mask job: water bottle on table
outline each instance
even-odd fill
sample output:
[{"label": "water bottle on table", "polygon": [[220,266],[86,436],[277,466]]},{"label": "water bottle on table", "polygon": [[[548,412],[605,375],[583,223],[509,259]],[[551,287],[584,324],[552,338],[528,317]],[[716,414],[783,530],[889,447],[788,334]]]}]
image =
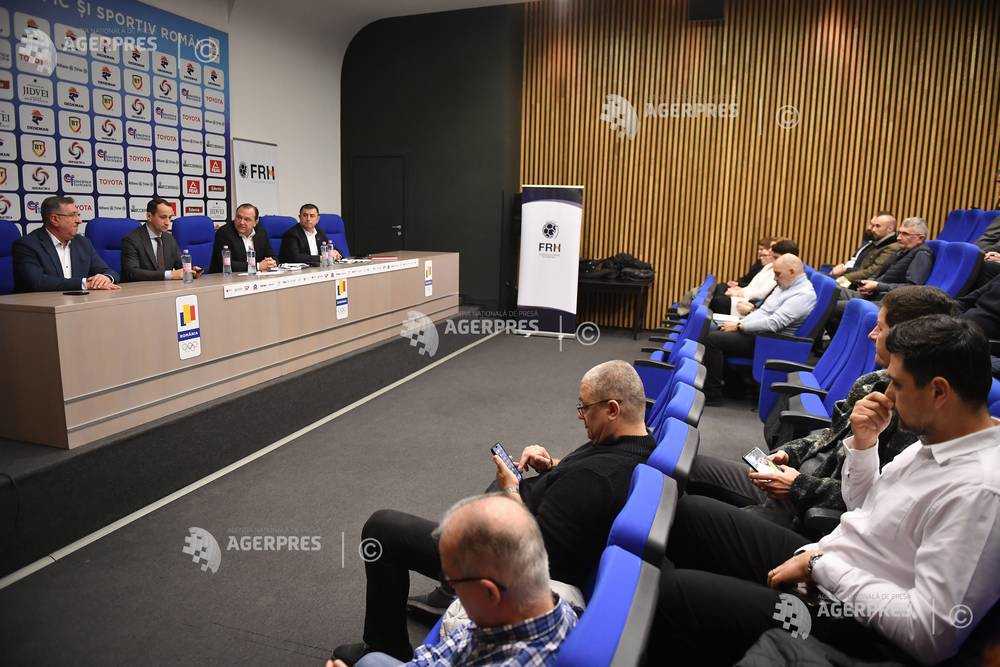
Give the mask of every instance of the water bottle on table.
[{"label": "water bottle on table", "polygon": [[255,251],[252,247],[247,250],[247,263],[248,267],[247,271],[248,275],[257,275],[257,263],[256,258]]},{"label": "water bottle on table", "polygon": [[181,258],[183,274],[182,273],[184,283],[192,283],[194,280],[192,261],[192,256],[189,249],[184,249]]},{"label": "water bottle on table", "polygon": [[222,273],[225,278],[231,277],[232,273],[231,252],[228,245],[224,245],[221,252],[222,258]]}]

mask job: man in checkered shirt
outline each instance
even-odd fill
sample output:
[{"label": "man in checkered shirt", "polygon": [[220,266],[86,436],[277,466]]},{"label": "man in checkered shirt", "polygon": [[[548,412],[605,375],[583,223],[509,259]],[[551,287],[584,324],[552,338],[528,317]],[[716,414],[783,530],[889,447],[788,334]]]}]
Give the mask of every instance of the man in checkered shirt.
[{"label": "man in checkered shirt", "polygon": [[[551,591],[547,555],[540,530],[535,520],[522,504],[503,494],[489,494],[460,501],[448,511],[436,531],[444,579],[452,586],[471,620],[451,630],[439,642],[420,646],[407,666],[454,665],[508,665],[521,667],[551,665],[561,644],[578,620],[577,611]],[[401,661],[382,653],[369,653],[353,664],[359,667],[382,667],[403,665]],[[344,667],[352,657],[339,650],[334,654],[346,660],[329,660],[326,667]]]}]

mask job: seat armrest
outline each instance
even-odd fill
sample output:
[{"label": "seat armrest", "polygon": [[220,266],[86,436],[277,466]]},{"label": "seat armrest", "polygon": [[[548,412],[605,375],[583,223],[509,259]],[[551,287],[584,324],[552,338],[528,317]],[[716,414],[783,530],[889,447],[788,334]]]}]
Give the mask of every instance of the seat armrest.
[{"label": "seat armrest", "polygon": [[757,338],[763,338],[800,343],[807,343],[811,346],[814,342],[812,338],[796,336],[787,334],[780,334],[767,332],[757,334]]},{"label": "seat armrest", "polygon": [[826,398],[828,391],[821,389],[788,382],[775,382],[770,385],[771,390],[777,393],[790,396],[806,393],[813,394],[821,398]]},{"label": "seat armrest", "polygon": [[664,352],[663,348],[655,347],[643,347],[640,351],[644,353],[663,352]]},{"label": "seat armrest", "polygon": [[674,342],[675,338],[670,338],[669,336],[665,336],[651,335],[648,339],[649,342],[663,343]]},{"label": "seat armrest", "polygon": [[780,418],[782,423],[787,423],[791,425],[797,430],[805,430],[806,432],[829,427],[832,421],[828,418],[815,415],[803,411],[789,410],[781,411]]},{"label": "seat armrest", "polygon": [[683,325],[678,324],[676,325],[656,328],[651,330],[651,333],[665,335],[665,334],[676,333],[683,329]]},{"label": "seat armrest", "polygon": [[668,362],[664,362],[647,359],[638,359],[633,361],[633,366],[643,366],[662,369],[665,370],[672,370],[676,367],[674,365]]},{"label": "seat armrest", "polygon": [[808,536],[817,540],[827,535],[835,529],[839,524],[842,513],[840,510],[829,508],[811,508],[805,513],[804,517],[803,526]]},{"label": "seat armrest", "polygon": [[764,362],[764,369],[779,371],[790,373],[791,372],[814,371],[815,366],[797,362],[781,359],[769,359]]}]

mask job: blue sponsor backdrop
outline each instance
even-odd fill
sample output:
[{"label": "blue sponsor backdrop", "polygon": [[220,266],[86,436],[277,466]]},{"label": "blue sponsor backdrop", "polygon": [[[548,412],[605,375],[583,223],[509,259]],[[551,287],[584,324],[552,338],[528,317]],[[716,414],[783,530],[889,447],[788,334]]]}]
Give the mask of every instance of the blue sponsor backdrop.
[{"label": "blue sponsor backdrop", "polygon": [[63,192],[75,198],[86,222],[95,217],[144,219],[145,203],[154,193],[171,201],[178,215],[206,214],[217,220],[227,220],[230,188],[230,127],[227,35],[215,29],[133,0],[4,0],[0,12],[0,218],[26,225],[40,220],[39,205],[44,197]]}]

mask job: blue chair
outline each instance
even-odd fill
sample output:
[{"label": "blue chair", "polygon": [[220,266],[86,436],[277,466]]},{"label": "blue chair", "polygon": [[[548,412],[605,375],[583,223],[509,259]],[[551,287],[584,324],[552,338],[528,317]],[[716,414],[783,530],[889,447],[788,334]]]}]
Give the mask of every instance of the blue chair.
[{"label": "blue chair", "polygon": [[978,275],[984,254],[975,244],[966,242],[948,242],[936,240],[925,242],[934,249],[935,256],[933,268],[925,284],[929,286],[937,287],[951,296],[956,297],[968,290],[974,283]]},{"label": "blue chair", "polygon": [[21,237],[21,231],[20,226],[9,221],[0,221],[0,294],[9,294],[13,292],[14,288],[13,274],[12,247],[13,243]]},{"label": "blue chair", "polygon": [[677,481],[679,493],[683,493],[690,470],[699,447],[700,439],[699,431],[694,427],[674,417],[670,417],[664,420],[661,430],[661,437],[657,439],[657,446],[645,463]]},{"label": "blue chair", "polygon": [[[647,399],[646,424],[652,424],[662,421],[661,413],[674,393],[677,383],[683,383],[702,391],[707,374],[707,369],[701,364],[690,358],[682,358],[674,371],[661,371],[655,367],[646,371],[647,375],[651,372],[661,372],[670,374],[655,400]],[[636,360],[640,368],[647,368],[644,364],[647,360]],[[660,362],[649,362],[655,364]]]},{"label": "blue chair", "polygon": [[658,415],[655,422],[647,425],[655,440],[659,441],[663,435],[666,422],[671,417],[678,419],[691,425],[697,427],[704,409],[705,397],[702,392],[682,382],[678,382],[663,409]]},{"label": "blue chair", "polygon": [[265,231],[267,235],[272,249],[276,256],[280,258],[282,237],[291,227],[297,224],[297,220],[291,216],[265,215],[260,217],[259,224]]},{"label": "blue chair", "polygon": [[587,607],[576,626],[570,633],[562,645],[556,659],[556,666],[579,667],[606,667],[610,665],[635,665],[640,663],[651,626],[657,600],[660,570],[620,547],[608,546],[603,553],[597,572],[595,585]]},{"label": "blue chair", "polygon": [[627,501],[613,522],[609,532],[608,545],[618,546],[641,558],[646,562],[656,567],[660,566],[665,555],[667,540],[673,520],[678,498],[678,486],[675,481],[658,470],[645,464],[638,464],[633,470]]},{"label": "blue chair", "polygon": [[968,241],[974,230],[971,218],[972,211],[961,209],[948,212],[943,227],[935,239],[947,242]]},{"label": "blue chair", "polygon": [[650,359],[656,361],[663,361],[675,347],[675,343],[686,340],[694,340],[701,352],[698,357],[699,362],[704,351],[704,347],[700,342],[707,333],[712,312],[704,305],[696,306],[687,319],[674,325],[666,335],[652,335],[648,338],[651,342],[660,343],[660,347],[642,347],[642,352],[650,353]]},{"label": "blue chair", "polygon": [[817,271],[813,271],[808,275],[817,296],[816,305],[796,330],[795,335],[772,334],[757,334],[753,358],[727,357],[726,364],[732,366],[750,368],[753,379],[759,384],[762,379],[765,361],[769,359],[779,359],[802,362],[808,359],[811,350],[817,339],[822,333],[826,322],[835,305],[838,289],[835,280]]},{"label": "blue chair", "polygon": [[[835,335],[815,366],[791,361],[770,359],[764,362],[758,406],[758,414],[761,421],[766,421],[781,394],[792,395],[807,392],[826,397],[847,364],[852,367],[846,373],[851,374],[855,364],[849,364],[859,345],[870,349],[870,363],[874,365],[874,349],[867,337],[876,322],[879,306],[863,299],[851,299],[845,309],[843,317]],[[863,370],[853,376],[854,380],[867,370]]]},{"label": "blue chair", "polygon": [[171,231],[182,252],[186,249],[191,252],[194,265],[199,266],[207,271],[211,263],[211,255],[215,237],[215,226],[211,219],[205,216],[184,216],[174,219]]},{"label": "blue chair", "polygon": [[348,246],[345,222],[339,214],[324,213],[319,215],[319,221],[318,226],[327,236],[341,252],[344,257],[350,256],[350,251]]},{"label": "blue chair", "polygon": [[128,219],[106,218],[95,218],[86,226],[85,237],[91,242],[98,253],[111,269],[121,274],[122,239],[138,227],[141,223]]}]

